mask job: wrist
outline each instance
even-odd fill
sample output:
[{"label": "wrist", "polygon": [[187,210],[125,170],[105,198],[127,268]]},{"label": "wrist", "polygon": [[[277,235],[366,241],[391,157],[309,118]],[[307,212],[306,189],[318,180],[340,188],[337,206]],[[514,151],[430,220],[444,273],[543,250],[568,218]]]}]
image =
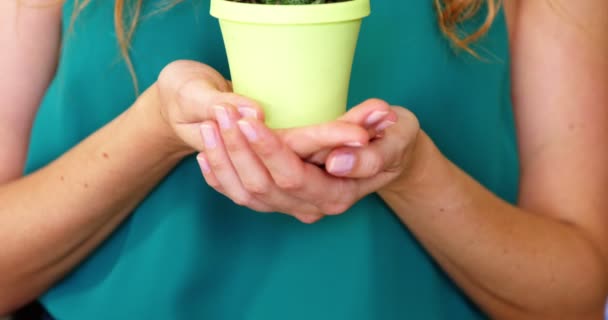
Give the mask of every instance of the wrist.
[{"label": "wrist", "polygon": [[176,134],[173,128],[162,114],[162,106],[159,98],[158,87],[154,84],[144,92],[136,101],[129,111],[131,115],[141,126],[141,130],[145,132],[145,136],[149,138],[151,143],[162,152],[171,157],[177,157],[182,158],[192,154],[195,150],[181,140]]},{"label": "wrist", "polygon": [[381,195],[391,194],[401,197],[408,197],[417,194],[416,199],[422,193],[435,192],[437,188],[447,176],[450,169],[449,162],[438,149],[430,138],[424,131],[420,130],[416,137],[412,146],[412,151],[405,155],[404,163],[406,163],[401,174],[391,183],[377,192]]}]

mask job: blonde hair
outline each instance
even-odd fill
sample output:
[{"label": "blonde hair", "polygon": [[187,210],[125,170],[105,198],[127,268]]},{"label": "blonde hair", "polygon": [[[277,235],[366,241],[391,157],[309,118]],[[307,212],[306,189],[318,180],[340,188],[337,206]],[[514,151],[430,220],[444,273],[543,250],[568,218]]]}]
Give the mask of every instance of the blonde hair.
[{"label": "blonde hair", "polygon": [[[125,0],[116,0],[114,11],[114,26],[121,53],[125,61],[125,63],[132,78],[136,95],[140,93],[135,69],[129,54],[129,48],[134,34],[141,17],[141,9],[143,0],[131,0],[132,2],[127,4]],[[74,11],[73,9],[70,25],[71,30],[76,19],[79,14],[92,0],[74,0]],[[162,2],[153,13],[159,13],[170,9],[184,0],[167,0]]]},{"label": "blonde hair", "polygon": [[[457,47],[476,57],[476,52],[470,47],[487,33],[500,9],[502,0],[433,0],[438,16],[438,22],[441,32]],[[135,69],[129,55],[129,47],[141,15],[141,8],[143,0],[130,0],[130,3],[125,3],[129,0],[115,0],[114,19],[114,25],[121,52],[134,83],[136,93],[139,93]],[[486,15],[484,23],[471,33],[464,33],[459,27],[465,22],[478,14],[484,6],[486,10]],[[81,11],[89,4],[92,0],[74,0],[74,10],[72,16],[72,23]],[[185,0],[166,0],[155,13],[165,11]]]},{"label": "blonde hair", "polygon": [[[470,46],[484,36],[489,30],[500,10],[502,0],[433,0],[437,11],[439,26],[443,34],[454,43],[457,47],[462,49],[476,57],[478,56]],[[480,10],[485,7],[486,9],[486,16],[483,24],[474,31],[468,34],[460,31],[459,27],[465,22],[478,14]]]}]

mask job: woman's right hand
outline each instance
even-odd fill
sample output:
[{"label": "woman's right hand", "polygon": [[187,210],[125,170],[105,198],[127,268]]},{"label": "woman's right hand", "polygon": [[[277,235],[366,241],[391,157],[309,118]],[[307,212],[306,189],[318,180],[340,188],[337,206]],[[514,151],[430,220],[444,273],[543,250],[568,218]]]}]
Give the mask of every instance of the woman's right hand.
[{"label": "woman's right hand", "polygon": [[203,148],[199,125],[205,121],[216,120],[214,106],[223,105],[229,105],[234,107],[242,117],[251,117],[263,120],[263,113],[258,104],[249,99],[233,93],[231,83],[224,78],[221,74],[209,66],[195,61],[180,60],[171,63],[162,70],[155,85],[150,90],[156,90],[156,98],[158,103],[153,103],[159,108],[163,120],[171,129],[176,147],[189,154]]},{"label": "woman's right hand", "polygon": [[[205,149],[201,135],[201,125],[206,121],[221,122],[221,117],[218,113],[227,112],[234,118],[255,118],[263,122],[264,117],[262,108],[255,101],[233,93],[231,83],[225,79],[221,74],[212,68],[199,62],[182,60],[171,63],[162,70],[156,83],[144,95],[145,102],[139,104],[157,114],[159,109],[164,125],[170,128],[168,139],[181,154],[188,154]],[[338,126],[327,126],[313,133],[300,131],[307,136],[292,139],[294,134],[286,137],[286,144],[299,156],[304,159],[314,156],[318,158],[321,153],[327,154],[332,148],[348,145],[366,145],[373,136],[373,132],[369,132],[364,126],[353,123],[344,122]]]}]

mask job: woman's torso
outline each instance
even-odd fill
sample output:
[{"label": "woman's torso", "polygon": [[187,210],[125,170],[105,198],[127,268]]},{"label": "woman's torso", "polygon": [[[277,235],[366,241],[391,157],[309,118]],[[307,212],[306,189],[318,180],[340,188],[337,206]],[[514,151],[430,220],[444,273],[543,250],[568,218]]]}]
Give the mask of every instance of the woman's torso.
[{"label": "woman's torso", "polygon": [[[429,319],[471,319],[484,318],[474,307],[377,196],[367,197],[342,216],[326,219],[312,226],[301,224],[288,216],[258,214],[237,206],[205,185],[195,160],[188,157],[159,185],[131,216],[90,258],[44,296],[42,302],[57,319]],[[372,14],[363,25],[352,78],[350,105],[374,96],[411,109],[420,119],[423,128],[450,159],[504,199],[514,201],[517,190],[517,159],[510,99],[507,33],[502,15],[486,38],[476,46],[484,61],[456,53],[438,31],[432,0],[384,0],[372,2]],[[50,162],[122,112],[135,100],[131,79],[120,55],[113,27],[113,1],[94,1],[80,14],[73,32],[67,31],[74,1],[65,4],[66,38],[57,75],[47,93],[34,126],[27,169],[28,173]],[[132,56],[141,88],[151,85],[163,66],[176,59],[191,59],[207,63],[228,76],[228,67],[217,21],[208,15],[209,0],[187,1],[168,11],[144,18],[132,43]],[[156,1],[145,1],[144,14],[154,11]]]}]

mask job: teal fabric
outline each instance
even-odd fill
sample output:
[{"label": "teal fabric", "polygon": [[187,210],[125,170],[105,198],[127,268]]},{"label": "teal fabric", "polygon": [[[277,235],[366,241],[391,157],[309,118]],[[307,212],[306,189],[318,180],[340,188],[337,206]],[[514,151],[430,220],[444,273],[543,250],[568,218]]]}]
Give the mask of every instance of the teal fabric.
[{"label": "teal fabric", "polygon": [[[376,195],[367,197],[342,216],[328,218],[310,227],[286,216],[258,214],[237,206],[205,185],[194,158],[184,160],[133,213],[129,219],[95,252],[72,273],[41,297],[45,307],[58,319],[351,319],[481,319],[485,318],[440,269],[408,230]],[[364,22],[353,72],[350,100],[351,106],[370,97],[379,97],[411,109],[446,156],[504,199],[512,202],[516,199],[518,167],[510,98],[508,43],[504,18],[500,16],[487,37],[476,46],[483,60],[456,53],[439,32],[431,0],[373,0],[373,14]],[[27,172],[31,172],[49,163],[127,108],[136,99],[129,74],[120,57],[113,28],[112,1],[95,0],[80,15],[71,33],[68,29],[73,0],[65,4],[65,41],[57,74],[44,99],[33,129]],[[140,25],[132,44],[132,55],[142,89],[153,83],[162,67],[176,59],[194,59],[211,65],[228,77],[228,67],[217,21],[208,15],[209,0],[185,1],[170,11],[146,17]],[[144,14],[155,11],[157,2],[145,0]]]}]

